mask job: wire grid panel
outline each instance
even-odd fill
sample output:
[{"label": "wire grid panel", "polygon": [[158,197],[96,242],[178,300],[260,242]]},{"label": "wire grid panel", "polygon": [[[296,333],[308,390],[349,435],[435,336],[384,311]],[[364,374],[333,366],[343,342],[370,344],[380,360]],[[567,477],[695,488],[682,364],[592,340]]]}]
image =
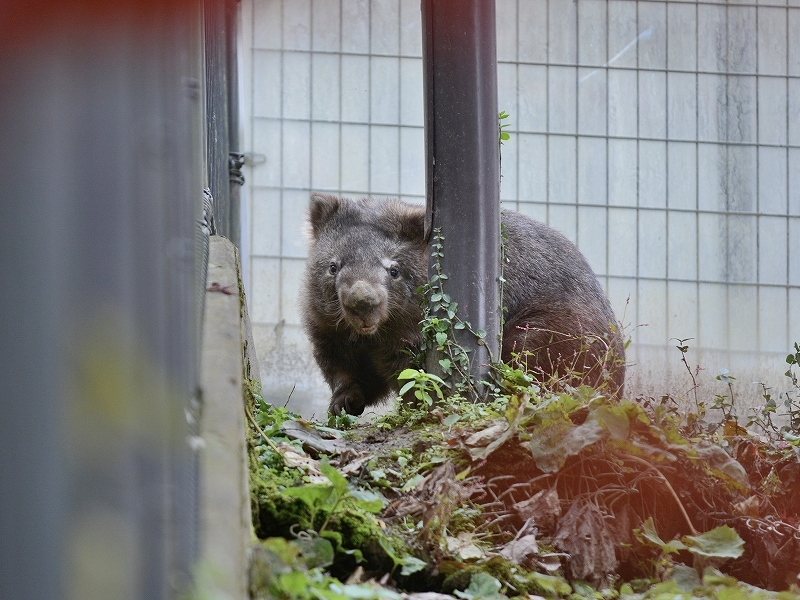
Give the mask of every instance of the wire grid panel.
[{"label": "wire grid panel", "polygon": [[301,330],[297,301],[308,243],[303,233],[305,213],[311,190],[350,196],[393,196],[420,203],[424,202],[424,144],[420,8],[417,0],[245,0],[243,8],[245,146],[248,152],[249,249],[251,313],[266,393],[286,396],[297,383],[290,405],[306,414],[324,414],[328,393],[312,361],[310,347]]},{"label": "wire grid panel", "polygon": [[[692,338],[689,361],[703,365],[710,380],[724,366],[745,380],[768,380],[780,388],[781,356],[800,335],[800,251],[800,20],[800,0],[743,3],[625,0],[497,0],[499,108],[509,113],[511,139],[502,146],[501,198],[505,204],[559,228],[581,248],[606,287],[618,316],[630,327],[631,390],[662,392],[681,376],[674,338]],[[249,178],[253,321],[257,324],[299,326],[295,299],[305,254],[301,223],[310,189],[352,195],[394,195],[422,203],[424,191],[421,38],[418,0],[247,0],[242,4],[247,35],[245,87],[251,115],[244,138],[252,157]],[[298,332],[298,352],[309,352]]]},{"label": "wire grid panel", "polygon": [[498,0],[498,46],[500,108],[516,116],[511,126],[512,140],[503,146],[501,197],[506,204],[546,221],[575,241],[604,281],[618,316],[624,315],[634,342],[628,355],[634,361],[632,389],[662,392],[681,366],[673,338],[691,338],[692,357],[715,375],[722,366],[781,386],[782,356],[800,336],[800,253],[796,252],[800,223],[800,194],[797,190],[800,94],[800,3],[778,1],[732,5],[713,2]]}]

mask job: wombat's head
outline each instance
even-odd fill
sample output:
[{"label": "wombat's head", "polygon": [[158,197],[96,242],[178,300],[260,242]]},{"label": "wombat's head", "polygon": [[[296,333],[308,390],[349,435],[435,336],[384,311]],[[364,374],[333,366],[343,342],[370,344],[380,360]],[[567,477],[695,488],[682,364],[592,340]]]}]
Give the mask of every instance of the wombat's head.
[{"label": "wombat's head", "polygon": [[415,289],[426,281],[427,262],[424,239],[424,208],[389,199],[365,199],[353,200],[315,193],[311,198],[308,219],[311,246],[306,269],[305,292],[306,310],[314,314],[305,315],[324,328],[339,328],[343,326],[358,335],[372,335],[387,327],[402,329],[409,323],[415,327],[419,320],[419,305]]}]

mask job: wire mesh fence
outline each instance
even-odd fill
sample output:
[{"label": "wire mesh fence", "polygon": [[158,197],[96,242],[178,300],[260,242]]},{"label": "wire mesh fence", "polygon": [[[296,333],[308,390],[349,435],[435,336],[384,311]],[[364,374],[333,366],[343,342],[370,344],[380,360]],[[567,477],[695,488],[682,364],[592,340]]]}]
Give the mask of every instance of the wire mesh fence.
[{"label": "wire mesh fence", "polygon": [[[632,338],[630,391],[680,393],[687,384],[673,338],[690,338],[689,362],[703,367],[700,380],[712,389],[718,369],[727,368],[741,379],[745,395],[757,396],[756,380],[781,388],[784,355],[800,335],[800,253],[796,250],[800,232],[800,11],[799,1],[746,3],[631,0],[497,0],[499,107],[509,113],[511,139],[502,145],[502,203],[551,224],[578,244],[603,282],[619,317],[627,323]],[[277,381],[285,394],[301,372],[314,372],[300,330],[295,298],[305,252],[301,223],[310,189],[353,195],[394,195],[422,202],[424,187],[419,4],[409,0],[253,0],[244,3],[245,39],[246,148],[250,148],[251,280],[254,321],[261,326],[265,381]],[[289,364],[279,357],[279,347],[294,357]]]}]

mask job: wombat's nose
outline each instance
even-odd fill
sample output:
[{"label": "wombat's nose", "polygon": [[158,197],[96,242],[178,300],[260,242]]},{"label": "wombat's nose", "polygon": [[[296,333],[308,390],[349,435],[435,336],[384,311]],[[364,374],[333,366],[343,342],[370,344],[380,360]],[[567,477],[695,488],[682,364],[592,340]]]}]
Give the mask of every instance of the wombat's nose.
[{"label": "wombat's nose", "polygon": [[369,315],[380,303],[380,299],[370,285],[362,281],[357,281],[350,289],[345,300],[344,304],[347,309],[353,313],[363,318]]}]

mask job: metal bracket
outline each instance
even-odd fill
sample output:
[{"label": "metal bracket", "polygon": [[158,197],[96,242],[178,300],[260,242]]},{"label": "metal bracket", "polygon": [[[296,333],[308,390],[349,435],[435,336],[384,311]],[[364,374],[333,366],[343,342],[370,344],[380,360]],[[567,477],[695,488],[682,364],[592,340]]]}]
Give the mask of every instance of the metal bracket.
[{"label": "metal bracket", "polygon": [[245,163],[245,156],[243,153],[235,152],[229,152],[229,170],[230,182],[233,184],[243,185],[245,181],[241,170]]}]

